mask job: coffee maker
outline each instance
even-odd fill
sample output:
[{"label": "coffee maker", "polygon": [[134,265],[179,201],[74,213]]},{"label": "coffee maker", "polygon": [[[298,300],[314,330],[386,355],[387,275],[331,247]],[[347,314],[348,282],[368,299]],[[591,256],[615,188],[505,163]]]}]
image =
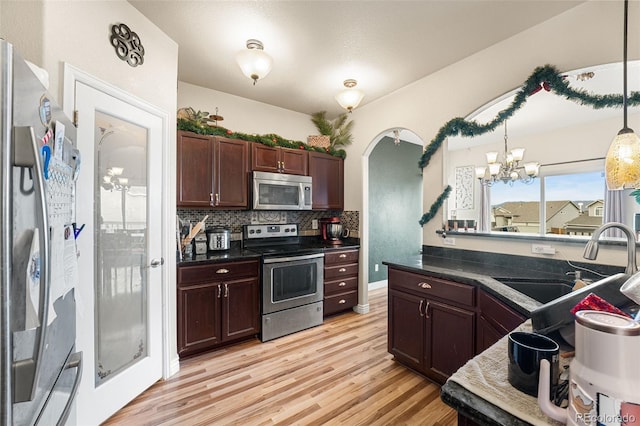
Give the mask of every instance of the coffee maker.
[{"label": "coffee maker", "polygon": [[343,237],[343,228],[339,217],[333,217],[329,218],[325,218],[319,219],[320,228],[322,237],[324,241],[333,244],[341,244],[341,237]]}]

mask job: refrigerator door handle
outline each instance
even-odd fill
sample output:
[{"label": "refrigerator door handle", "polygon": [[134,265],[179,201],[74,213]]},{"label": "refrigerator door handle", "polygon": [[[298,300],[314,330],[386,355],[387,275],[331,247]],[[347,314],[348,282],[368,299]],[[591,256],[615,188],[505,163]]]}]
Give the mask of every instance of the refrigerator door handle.
[{"label": "refrigerator door handle", "polygon": [[40,363],[44,348],[48,319],[50,280],[50,255],[48,218],[43,170],[41,163],[39,151],[33,128],[28,126],[16,126],[13,130],[13,165],[17,167],[26,167],[34,169],[34,183],[36,191],[37,214],[39,223],[40,265],[40,281],[38,314],[40,325],[37,329],[34,350],[32,358],[15,361],[13,365],[14,377],[14,403],[28,401],[33,399],[37,386],[37,379],[39,375]]},{"label": "refrigerator door handle", "polygon": [[70,394],[69,398],[61,415],[59,421],[58,419],[57,425],[65,425],[71,410],[72,405],[78,390],[82,375],[82,363],[83,355],[82,351],[80,351],[75,353],[70,356],[68,361],[64,368],[65,369],[77,368],[77,374],[74,381]]}]

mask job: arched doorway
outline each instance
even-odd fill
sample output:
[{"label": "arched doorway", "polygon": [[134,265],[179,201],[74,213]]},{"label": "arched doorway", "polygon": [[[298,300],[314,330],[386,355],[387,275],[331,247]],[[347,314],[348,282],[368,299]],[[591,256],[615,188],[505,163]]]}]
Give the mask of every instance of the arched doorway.
[{"label": "arched doorway", "polygon": [[358,306],[364,312],[368,311],[368,290],[386,286],[386,266],[382,265],[382,261],[412,254],[418,254],[422,244],[422,233],[418,221],[422,214],[422,176],[418,164],[423,148],[423,142],[413,131],[403,128],[392,128],[384,131],[374,138],[363,154],[363,211],[361,240],[363,280],[361,286],[361,299]]}]

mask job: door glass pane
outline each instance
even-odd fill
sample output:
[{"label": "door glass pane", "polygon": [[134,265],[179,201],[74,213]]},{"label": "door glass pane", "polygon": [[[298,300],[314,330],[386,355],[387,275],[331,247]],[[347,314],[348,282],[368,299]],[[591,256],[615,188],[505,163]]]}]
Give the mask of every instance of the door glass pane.
[{"label": "door glass pane", "polygon": [[101,112],[96,112],[95,205],[95,262],[96,266],[95,289],[95,379],[96,387],[147,356],[148,346],[147,301],[147,280],[145,267],[148,263],[146,250],[147,220],[147,129]]}]

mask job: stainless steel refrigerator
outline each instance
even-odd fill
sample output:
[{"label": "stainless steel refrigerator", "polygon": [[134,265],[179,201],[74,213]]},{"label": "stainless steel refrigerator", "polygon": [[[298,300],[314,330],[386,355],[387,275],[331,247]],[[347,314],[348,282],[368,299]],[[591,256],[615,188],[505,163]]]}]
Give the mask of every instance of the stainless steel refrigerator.
[{"label": "stainless steel refrigerator", "polygon": [[38,70],[20,58],[10,43],[0,39],[0,184],[2,195],[0,215],[2,226],[0,254],[1,258],[0,319],[0,425],[66,424],[80,379],[82,354],[75,352],[76,308],[74,289],[78,284],[75,238],[82,238],[75,220],[75,181],[80,164],[80,154],[75,147],[75,128],[54,103],[36,74]]}]

